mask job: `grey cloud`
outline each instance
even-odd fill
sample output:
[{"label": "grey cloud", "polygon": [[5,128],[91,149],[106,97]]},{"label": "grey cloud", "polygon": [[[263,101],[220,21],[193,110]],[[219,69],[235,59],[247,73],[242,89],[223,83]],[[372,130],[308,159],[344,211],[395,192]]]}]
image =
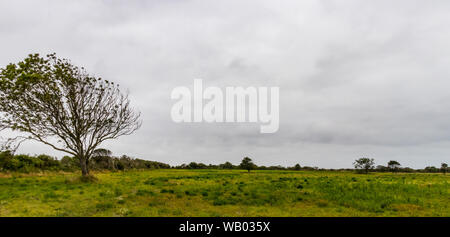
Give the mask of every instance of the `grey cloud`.
[{"label": "grey cloud", "polygon": [[[448,64],[450,60],[450,21],[448,1],[380,1],[365,2],[324,0],[320,1],[213,1],[86,1],[68,3],[60,1],[4,1],[0,3],[0,65],[18,61],[31,52],[48,53],[55,52],[60,56],[72,59],[73,63],[87,68],[91,73],[114,81],[129,90],[133,105],[141,111],[144,124],[136,134],[104,144],[118,154],[126,154],[176,164],[192,161],[217,163],[229,160],[236,163],[245,155],[251,156],[259,164],[305,165],[328,167],[350,167],[353,160],[359,156],[371,156],[380,162],[396,158],[402,163],[416,168],[448,161],[450,150],[445,148],[450,141],[450,100],[448,90],[450,86]],[[260,134],[257,124],[174,124],[170,118],[170,108],[174,102],[170,98],[171,89],[178,86],[192,86],[194,78],[203,78],[205,86],[280,86],[280,131],[274,134]],[[38,144],[28,143],[22,147],[21,152],[60,154]]]}]

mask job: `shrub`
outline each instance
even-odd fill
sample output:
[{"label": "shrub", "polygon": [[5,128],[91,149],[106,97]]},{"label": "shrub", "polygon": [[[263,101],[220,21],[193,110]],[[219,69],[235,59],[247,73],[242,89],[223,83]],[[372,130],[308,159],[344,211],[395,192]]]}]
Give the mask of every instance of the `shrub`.
[{"label": "shrub", "polygon": [[61,167],[60,162],[54,158],[47,155],[32,156],[26,155],[14,155],[7,151],[0,153],[0,171],[14,171],[27,172],[43,170],[59,170]]}]

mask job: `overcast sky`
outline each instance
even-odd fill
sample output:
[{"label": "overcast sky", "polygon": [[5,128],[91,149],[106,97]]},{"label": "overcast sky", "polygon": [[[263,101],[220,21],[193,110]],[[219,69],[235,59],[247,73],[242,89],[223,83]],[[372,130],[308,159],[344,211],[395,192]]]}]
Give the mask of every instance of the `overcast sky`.
[{"label": "overcast sky", "polygon": [[[92,74],[118,83],[129,91],[132,103],[142,114],[143,125],[137,133],[103,144],[116,155],[126,154],[136,157],[164,162],[174,165],[193,161],[216,164],[230,161],[236,165],[245,156],[249,156],[259,165],[292,165],[296,164],[329,168],[351,167],[354,159],[361,157],[375,158],[376,163],[385,165],[391,159],[397,160],[404,166],[422,168],[429,165],[440,166],[441,162],[450,162],[450,1],[400,0],[393,1],[327,0],[295,1],[185,1],[181,0],[159,1],[39,1],[1,0],[0,5],[0,67],[21,60],[30,53],[46,54],[56,52],[58,56],[71,59],[74,64],[85,67]],[[194,78],[202,78],[205,86],[280,86],[280,130],[273,134],[260,134],[258,124],[201,124],[174,123],[169,115],[174,102],[170,97],[172,89],[179,86],[192,86]],[[18,152],[31,154],[46,153],[61,157],[62,153],[56,152],[45,146],[28,142]]]}]

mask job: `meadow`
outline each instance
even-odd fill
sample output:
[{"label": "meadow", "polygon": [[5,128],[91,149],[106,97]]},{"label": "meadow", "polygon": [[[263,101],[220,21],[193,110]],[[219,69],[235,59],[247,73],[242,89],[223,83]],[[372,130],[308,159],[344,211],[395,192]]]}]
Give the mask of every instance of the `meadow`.
[{"label": "meadow", "polygon": [[242,170],[202,170],[156,169],[141,171],[100,172],[93,173],[99,181],[88,183],[78,181],[79,173],[51,172],[31,174],[8,173],[0,173],[0,216],[171,216],[231,216],[236,217],[249,216],[450,216],[450,176],[442,174],[408,173],[378,173],[360,174],[342,171],[253,171],[249,173]]}]

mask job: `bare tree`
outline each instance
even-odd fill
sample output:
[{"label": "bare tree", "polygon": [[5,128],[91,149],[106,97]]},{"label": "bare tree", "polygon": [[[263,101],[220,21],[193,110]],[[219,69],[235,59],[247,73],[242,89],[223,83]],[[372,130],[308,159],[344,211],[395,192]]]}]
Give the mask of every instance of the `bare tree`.
[{"label": "bare tree", "polygon": [[112,82],[91,76],[82,68],[72,65],[69,60],[57,58],[55,54],[51,54],[44,58],[37,54],[33,54],[17,64],[11,64],[0,70],[0,126],[26,134],[26,136],[18,136],[8,139],[9,142],[13,141],[17,144],[25,140],[34,140],[45,144],[56,150],[68,153],[78,158],[83,176],[89,175],[88,162],[96,148],[104,141],[133,133],[140,127],[141,123],[139,119],[140,114],[132,109],[127,94],[122,93],[117,85]]}]

